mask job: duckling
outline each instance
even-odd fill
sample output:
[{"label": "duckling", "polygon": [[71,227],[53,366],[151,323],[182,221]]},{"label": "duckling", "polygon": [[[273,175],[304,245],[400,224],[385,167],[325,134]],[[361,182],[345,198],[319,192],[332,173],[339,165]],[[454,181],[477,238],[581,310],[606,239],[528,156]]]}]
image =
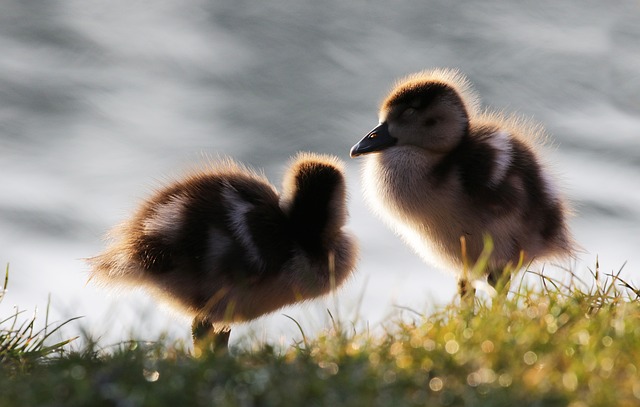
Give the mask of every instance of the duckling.
[{"label": "duckling", "polygon": [[472,265],[479,259],[487,235],[492,239],[494,246],[486,272],[489,284],[495,286],[506,268],[536,259],[561,257],[573,254],[573,242],[567,226],[568,206],[543,162],[537,149],[544,133],[542,129],[516,117],[479,110],[478,98],[465,77],[456,70],[436,69],[416,73],[401,79],[382,103],[379,112],[379,124],[351,149],[351,157],[366,156],[362,174],[365,198],[374,211],[426,261],[459,274],[459,293],[464,296],[473,288],[464,274],[465,262]]},{"label": "duckling", "polygon": [[358,251],[356,239],[343,228],[347,219],[345,179],[341,162],[335,157],[302,152],[294,159],[284,178],[283,191],[281,196],[264,176],[229,159],[214,163],[160,189],[140,206],[131,219],[114,229],[110,234],[112,242],[103,253],[90,259],[91,277],[108,286],[121,285],[145,288],[154,296],[172,305],[193,318],[192,332],[195,344],[208,337],[218,348],[227,349],[231,324],[251,320],[285,306],[319,297],[342,284],[354,271]]}]

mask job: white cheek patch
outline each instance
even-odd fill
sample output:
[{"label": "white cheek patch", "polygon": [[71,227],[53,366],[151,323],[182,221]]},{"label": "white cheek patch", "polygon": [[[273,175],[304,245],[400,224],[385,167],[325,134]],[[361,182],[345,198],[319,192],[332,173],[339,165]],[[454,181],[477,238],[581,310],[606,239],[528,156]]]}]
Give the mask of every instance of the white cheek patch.
[{"label": "white cheek patch", "polygon": [[512,151],[512,145],[510,137],[508,133],[504,131],[499,131],[492,134],[487,140],[488,144],[492,147],[495,152],[494,165],[490,177],[489,182],[491,186],[497,186],[503,181],[512,163],[513,158]]},{"label": "white cheek patch", "polygon": [[155,207],[153,215],[143,221],[143,229],[145,234],[159,236],[168,242],[175,241],[179,236],[181,228],[184,223],[185,197],[177,195],[171,197],[168,201]]},{"label": "white cheek patch", "polygon": [[253,205],[247,202],[242,198],[234,187],[227,183],[223,186],[222,195],[224,200],[227,204],[229,215],[228,221],[230,230],[235,238],[238,239],[245,250],[250,261],[259,267],[262,267],[262,260],[257,247],[254,242],[248,223],[246,214],[253,208]]}]

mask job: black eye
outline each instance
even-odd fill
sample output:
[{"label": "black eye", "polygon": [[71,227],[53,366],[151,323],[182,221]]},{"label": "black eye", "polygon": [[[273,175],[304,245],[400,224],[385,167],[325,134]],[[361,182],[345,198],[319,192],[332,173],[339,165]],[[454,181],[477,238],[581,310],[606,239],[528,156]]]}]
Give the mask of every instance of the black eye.
[{"label": "black eye", "polygon": [[438,120],[437,119],[432,117],[433,118],[429,118],[425,121],[425,125],[429,126],[433,126],[433,125],[437,124]]},{"label": "black eye", "polygon": [[408,118],[415,114],[417,110],[414,108],[410,107],[410,108],[405,109],[402,114],[402,118]]}]

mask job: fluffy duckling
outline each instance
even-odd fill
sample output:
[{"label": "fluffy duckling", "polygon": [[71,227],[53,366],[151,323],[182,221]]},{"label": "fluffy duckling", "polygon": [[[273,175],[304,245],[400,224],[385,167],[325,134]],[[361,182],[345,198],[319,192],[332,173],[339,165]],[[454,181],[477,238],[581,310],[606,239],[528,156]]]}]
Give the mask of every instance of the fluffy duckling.
[{"label": "fluffy duckling", "polygon": [[365,197],[372,208],[426,261],[460,272],[459,288],[462,295],[470,291],[469,281],[461,274],[466,260],[472,266],[483,250],[485,234],[492,238],[494,246],[488,265],[488,282],[495,287],[506,266],[519,264],[521,253],[525,262],[534,259],[564,256],[572,253],[572,240],[566,224],[567,205],[542,162],[536,148],[543,130],[517,118],[479,111],[478,100],[465,77],[455,70],[436,69],[417,73],[400,80],[382,103],[379,113],[379,124],[351,149],[351,157],[367,155],[363,171]]},{"label": "fluffy duckling", "polygon": [[285,177],[281,197],[264,176],[230,160],[216,163],[162,188],[142,204],[131,219],[113,230],[110,235],[112,242],[105,252],[88,260],[92,266],[91,277],[108,286],[122,284],[136,287],[140,286],[194,318],[193,333],[195,343],[208,336],[219,347],[226,348],[231,324],[251,320],[285,306],[324,295],[344,282],[354,269],[357,255],[357,245],[354,237],[343,229],[347,218],[345,179],[341,163],[334,157],[307,153],[298,155],[293,161]]}]

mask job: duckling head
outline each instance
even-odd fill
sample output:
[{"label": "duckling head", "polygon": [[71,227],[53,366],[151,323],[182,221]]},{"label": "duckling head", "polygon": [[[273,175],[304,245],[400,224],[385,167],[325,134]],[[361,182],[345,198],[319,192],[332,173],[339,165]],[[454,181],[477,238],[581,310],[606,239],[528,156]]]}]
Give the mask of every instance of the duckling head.
[{"label": "duckling head", "polygon": [[432,153],[446,153],[456,148],[468,131],[470,118],[476,114],[477,106],[477,97],[473,92],[467,79],[456,70],[437,69],[413,74],[402,79],[397,83],[381,105],[379,113],[379,124],[351,149],[351,157],[377,152],[393,146],[411,146],[425,149]]},{"label": "duckling head", "polygon": [[294,233],[301,241],[314,240],[320,243],[332,238],[339,233],[346,222],[347,214],[346,203],[346,188],[342,165],[335,157],[320,154],[300,153],[293,161],[285,177],[280,205],[289,216]]}]

